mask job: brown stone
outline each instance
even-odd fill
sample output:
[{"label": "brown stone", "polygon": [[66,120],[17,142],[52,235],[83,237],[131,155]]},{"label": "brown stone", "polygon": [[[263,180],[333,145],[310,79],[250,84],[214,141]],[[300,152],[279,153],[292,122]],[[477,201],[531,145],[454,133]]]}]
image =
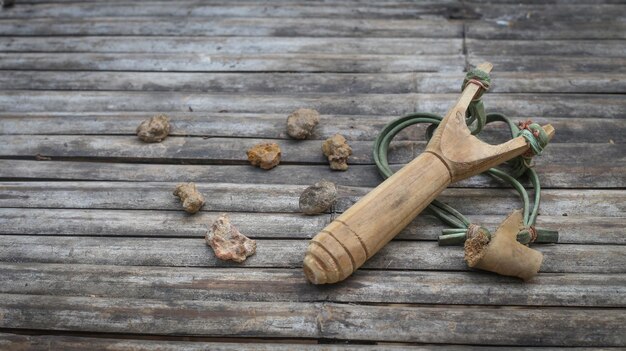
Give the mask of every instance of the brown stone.
[{"label": "brown stone", "polygon": [[247,156],[252,165],[268,170],[274,167],[280,163],[281,155],[281,150],[278,144],[274,143],[263,143],[254,146],[247,151]]},{"label": "brown stone", "polygon": [[319,114],[316,110],[310,109],[300,108],[287,117],[287,131],[289,136],[296,139],[307,139],[311,135],[313,130],[317,125],[320,121]]},{"label": "brown stone", "polygon": [[138,127],[136,131],[138,136],[142,141],[150,143],[160,142],[166,138],[170,132],[171,128],[170,126],[169,119],[166,115],[161,114],[154,116],[149,119],[142,122]]},{"label": "brown stone", "polygon": [[173,193],[174,195],[179,197],[182,202],[183,207],[185,211],[192,214],[198,212],[203,205],[205,204],[205,200],[203,196],[197,189],[195,183],[182,183],[177,185]]},{"label": "brown stone", "polygon": [[326,211],[337,201],[337,189],[334,183],[323,179],[322,181],[318,182],[304,190],[299,199],[299,207],[302,213],[310,215],[323,213]]},{"label": "brown stone", "polygon": [[255,253],[256,249],[256,242],[248,238],[239,232],[237,228],[231,223],[229,217],[225,214],[221,214],[208,231],[205,238],[207,243],[213,250],[216,256],[222,260],[231,260],[240,263],[246,260],[247,257]]},{"label": "brown stone", "polygon": [[339,170],[344,171],[348,169],[348,163],[347,165],[348,158],[352,153],[352,149],[347,143],[346,139],[340,134],[336,134],[331,137],[325,140],[322,146],[322,150],[324,154],[328,159],[330,163],[330,168],[334,170]]}]

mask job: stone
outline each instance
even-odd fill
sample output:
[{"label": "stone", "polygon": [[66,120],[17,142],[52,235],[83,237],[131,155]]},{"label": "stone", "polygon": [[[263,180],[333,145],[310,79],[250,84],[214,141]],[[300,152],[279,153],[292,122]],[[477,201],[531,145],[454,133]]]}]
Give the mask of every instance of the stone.
[{"label": "stone", "polygon": [[143,141],[149,143],[153,143],[160,142],[166,138],[170,132],[171,128],[169,121],[169,118],[164,114],[154,116],[149,119],[144,121],[138,126],[136,131],[139,138]]},{"label": "stone", "polygon": [[336,134],[331,137],[325,140],[322,146],[322,150],[324,154],[328,159],[330,164],[330,168],[334,170],[339,170],[344,171],[348,169],[348,165],[347,162],[349,157],[352,153],[352,149],[347,143],[346,139],[340,134]]},{"label": "stone", "polygon": [[318,124],[320,120],[319,114],[316,110],[310,109],[300,108],[287,117],[287,131],[289,136],[296,139],[306,139],[311,135],[313,130]]},{"label": "stone", "polygon": [[299,207],[301,212],[308,215],[318,214],[326,212],[337,200],[337,189],[334,183],[326,180],[322,180],[309,187],[304,190],[299,199]]},{"label": "stone", "polygon": [[197,189],[195,183],[182,183],[177,185],[172,195],[178,196],[182,203],[184,210],[189,213],[195,213],[199,211],[201,207],[205,204],[205,200],[203,196]]},{"label": "stone", "polygon": [[213,250],[216,256],[222,260],[231,260],[240,263],[244,261],[256,251],[256,242],[248,238],[244,235],[240,233],[238,229],[232,224],[229,217],[225,214],[221,214],[208,231],[205,238],[207,243]]},{"label": "stone", "polygon": [[274,167],[280,163],[281,155],[281,149],[277,143],[262,143],[252,147],[247,151],[247,155],[248,159],[252,165],[257,166],[263,169],[268,170]]}]

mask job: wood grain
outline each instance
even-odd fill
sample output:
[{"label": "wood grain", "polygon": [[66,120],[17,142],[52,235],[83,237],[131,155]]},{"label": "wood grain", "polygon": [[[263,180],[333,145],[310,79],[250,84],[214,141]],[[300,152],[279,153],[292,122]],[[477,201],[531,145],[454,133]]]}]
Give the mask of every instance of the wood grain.
[{"label": "wood grain", "polygon": [[[1,202],[2,206],[8,206],[17,208],[0,208],[0,234],[47,235],[110,236],[151,237],[170,237],[203,238],[211,224],[221,212],[202,212],[193,216],[178,211],[125,209],[124,204],[119,204],[119,208],[109,209],[63,209],[31,208],[39,206],[46,207],[43,201],[35,203],[23,201],[29,192],[24,190],[17,196],[14,191],[6,191]],[[277,239],[309,239],[331,221],[331,214],[324,214],[316,216],[305,216],[295,213],[227,212],[240,231],[250,237]],[[537,223],[539,227],[559,230],[559,243],[592,244],[626,244],[626,239],[622,234],[624,217],[589,216],[584,213],[575,213],[567,216],[557,216],[541,215]],[[420,215],[398,234],[397,239],[406,240],[436,240],[445,226],[435,217],[425,213]],[[487,228],[496,229],[503,219],[502,215],[496,214],[486,215],[467,213],[471,220]],[[67,201],[58,207],[86,206],[70,196]],[[504,212],[509,209],[505,202],[494,205]],[[52,192],[47,192],[47,196],[56,196]]]},{"label": "wood grain", "polygon": [[[0,186],[3,195],[0,200],[1,207],[65,208],[123,209],[180,210],[180,203],[172,193],[176,183],[100,182],[3,182]],[[208,200],[202,211],[252,212],[282,212],[299,213],[298,200],[301,193],[308,185],[277,184],[273,185],[218,183],[197,183],[198,189]],[[626,190],[574,190],[563,189],[559,190],[546,189],[542,193],[541,216],[576,216],[623,217],[626,210]],[[439,198],[443,202],[448,203],[463,213],[471,215],[502,215],[520,206],[516,192],[512,189],[458,189],[450,188],[445,190]],[[342,212],[368,193],[372,188],[338,186],[339,196],[334,208],[336,212]]]},{"label": "wood grain", "polygon": [[[245,94],[241,95],[174,92],[119,92],[85,91],[78,92],[64,91],[5,91],[0,91],[0,110],[7,112],[111,112],[133,111],[186,112],[192,111],[218,113],[219,111],[249,113],[281,113],[288,114],[301,107],[312,108],[323,114],[362,115],[400,115],[421,111],[443,114],[455,103],[458,94],[360,94],[340,95],[319,93],[313,94],[275,95]],[[484,100],[490,111],[497,111],[507,115],[557,117],[581,117],[622,118],[626,117],[626,102],[618,94],[487,94]]]},{"label": "wood grain", "polygon": [[0,37],[0,49],[4,52],[55,52],[130,53],[196,53],[208,58],[213,54],[317,54],[390,54],[413,55],[453,55],[462,53],[462,39],[449,38],[443,39],[421,38],[362,38],[356,41],[351,38],[303,37],[294,38],[284,37],[187,37],[183,41],[175,37],[146,37],[142,36],[132,37],[101,36],[97,37],[88,36],[82,37],[68,36],[64,37]]},{"label": "wood grain", "polygon": [[[337,94],[374,93],[458,93],[462,77],[458,72],[372,74],[368,73],[352,74],[320,73],[216,73],[152,72],[78,72],[36,71],[5,71],[0,78],[0,83],[8,90],[72,90],[173,91],[225,93],[333,93]],[[609,73],[578,73],[560,74],[505,72],[497,72],[492,75],[493,84],[490,88],[490,93],[620,93],[626,90],[626,74]]]},{"label": "wood grain", "polygon": [[[265,340],[249,340],[236,342],[232,340],[226,341],[219,340],[214,342],[206,341],[206,337],[192,341],[193,337],[187,336],[183,338],[159,336],[159,340],[142,339],[138,340],[106,337],[86,337],[51,335],[29,335],[0,333],[0,346],[9,349],[17,349],[25,351],[38,351],[43,346],[61,350],[74,351],[81,351],[87,348],[98,350],[147,351],[175,350],[194,351],[214,350],[219,351],[238,351],[242,349],[260,351],[288,351],[296,349],[300,350],[323,351],[354,351],[358,350],[379,351],[389,351],[406,350],[405,346],[378,345],[374,346],[361,344],[356,346],[344,345],[323,345],[311,344],[315,341],[307,340],[297,340],[269,342]],[[445,347],[453,350],[459,348],[451,345],[437,346],[421,347],[420,350],[441,350]],[[251,343],[255,341],[261,341],[258,343]]]},{"label": "wood grain", "polygon": [[[144,120],[153,116],[158,112],[78,113],[73,112],[49,113],[0,113],[0,134],[47,135],[135,135],[137,126]],[[232,137],[284,139],[289,138],[286,132],[286,114],[234,113],[192,113],[170,112],[171,136]],[[550,143],[572,143],[576,142],[591,143],[625,143],[626,137],[622,131],[626,126],[626,120],[588,117],[579,118],[571,117],[533,117],[532,120],[540,124],[550,123],[559,132],[558,137],[553,139]],[[373,141],[384,126],[401,116],[333,115],[320,115],[320,122],[308,140],[324,140],[337,133],[341,134],[348,140],[366,140]],[[480,136],[488,141],[505,140],[511,136],[506,125],[495,123],[484,129]],[[425,131],[423,127],[412,127],[398,134],[393,140],[425,140]],[[509,116],[514,121],[526,120],[530,118],[523,116]]]},{"label": "wood grain", "polygon": [[484,56],[471,54],[468,55],[468,64],[472,66],[485,61],[486,57],[500,70],[506,71],[527,72],[544,72],[548,74],[555,72],[576,72],[599,73],[622,73],[626,72],[626,58],[622,57],[608,57],[600,55],[595,56],[587,55],[583,56],[569,55],[556,55],[548,51],[541,55],[501,55],[497,53],[492,53]]},{"label": "wood grain", "polygon": [[[626,52],[624,31],[625,7],[622,0],[371,1],[359,0],[164,1],[24,0],[0,13],[0,208],[0,349],[251,350],[484,350],[545,350],[560,347],[625,347],[624,336],[624,222],[626,210],[624,169]],[[553,124],[559,135],[536,162],[545,191],[538,225],[560,231],[559,245],[534,245],[547,256],[541,273],[531,284],[466,269],[461,248],[439,248],[434,241],[443,226],[428,214],[418,216],[366,268],[340,285],[320,288],[306,284],[300,265],[307,240],[381,181],[370,159],[371,142],[386,123],[410,111],[445,112],[455,101],[464,69],[485,61],[495,63],[494,84],[485,98],[488,111],[502,111],[514,118]],[[519,203],[513,191],[481,175],[459,183],[441,198],[492,230]],[[227,212],[243,232],[259,241],[259,252],[242,266],[217,261],[202,239],[208,225],[220,212]],[[305,187],[324,178],[340,184],[340,202],[320,217],[298,214],[298,196]],[[270,139],[284,144],[287,162],[268,173],[248,166],[239,151],[250,143]],[[344,134],[355,149],[355,161],[347,173],[330,172],[316,145],[336,132]],[[292,146],[283,127],[287,114],[299,107],[318,108],[323,118],[309,142]],[[159,147],[133,144],[138,122],[162,111],[172,115],[174,136]],[[170,191],[181,180],[197,182],[209,201],[205,210],[192,217],[184,214]],[[414,128],[399,135],[392,154],[395,170],[421,152],[424,128]],[[492,143],[508,138],[499,127],[482,134]],[[54,157],[50,162],[30,160],[46,151]]]},{"label": "wood grain", "polygon": [[[339,184],[350,186],[360,186],[373,187],[380,183],[381,177],[374,165],[351,165],[351,172],[333,172],[326,164],[314,165],[281,165],[269,172],[246,165],[205,165],[166,164],[120,163],[107,163],[90,161],[55,161],[51,162],[20,160],[0,160],[0,180],[82,180],[148,182],[180,182],[181,180],[199,182],[222,182],[226,179],[233,183],[248,183],[252,181],[258,184],[284,184],[288,178],[291,184],[309,185],[325,178]],[[613,159],[605,159],[601,156],[594,157],[593,153],[589,158],[578,159],[595,165],[591,168],[584,163],[576,164],[576,158],[571,158],[572,162],[563,164],[544,162],[540,157],[537,161],[541,168],[540,174],[543,188],[614,188],[624,187],[623,166],[614,164],[607,167],[605,163],[612,163]],[[477,176],[454,184],[454,187],[502,187],[502,183],[485,176]],[[583,156],[590,149],[585,145],[571,150]],[[620,150],[609,145],[604,150]],[[392,169],[398,169],[399,165],[392,165]]]},{"label": "wood grain", "polygon": [[314,17],[329,18],[350,18],[409,19],[432,18],[444,19],[452,16],[456,17],[463,14],[459,1],[454,0],[444,1],[425,1],[416,6],[376,6],[369,3],[353,4],[325,4],[307,3],[285,4],[245,2],[239,6],[233,6],[231,2],[221,2],[214,5],[189,1],[179,4],[165,3],[156,1],[139,4],[127,1],[118,3],[114,6],[102,6],[96,3],[40,4],[25,4],[7,11],[0,12],[0,18],[26,18],[49,17],[76,18],[112,16],[121,17],[151,16],[164,17],[180,16],[217,18],[230,17],[241,17],[308,18]]},{"label": "wood grain", "polygon": [[[417,37],[434,38],[462,38],[463,25],[461,22],[429,19],[422,20],[358,19],[345,18],[340,21],[322,18],[227,18],[214,18],[209,21],[201,18],[187,17],[165,17],[158,20],[158,26],[155,26],[155,18],[147,17],[122,18],[118,17],[101,17],[88,19],[64,18],[51,18],[29,19],[29,26],[23,26],[23,20],[0,20],[0,33],[9,33],[13,36],[55,36],[72,35],[95,36],[180,36],[188,37],[209,36],[327,37],[366,37],[413,38]],[[438,27],[436,31],[432,30],[434,26]],[[231,2],[230,6],[237,6]]]},{"label": "wood grain", "polygon": [[[308,240],[279,240],[257,239],[257,253],[240,264],[217,259],[204,239],[103,237],[50,236],[0,235],[0,262],[21,263],[44,263],[179,267],[277,268],[298,268],[302,266],[302,258],[308,244]],[[363,269],[392,270],[467,271],[468,267],[463,260],[463,247],[439,247],[436,242],[420,241],[392,241],[371,259],[364,264]],[[546,256],[540,271],[546,273],[626,273],[626,258],[623,245],[595,245],[559,244],[533,246]]]},{"label": "wood grain", "polygon": [[[187,335],[257,337],[261,336],[340,339],[348,336],[363,340],[385,340],[419,342],[537,345],[588,345],[619,346],[624,345],[624,316],[621,310],[528,308],[450,308],[443,312],[437,307],[363,306],[328,303],[283,303],[245,302],[234,304],[204,301],[164,301],[145,299],[115,299],[80,297],[61,297],[3,294],[0,305],[3,317],[0,321],[1,327],[65,330],[147,333],[151,331],[162,334]],[[400,330],[393,328],[383,329],[397,319],[414,321]],[[546,323],[560,325],[559,329],[542,328]],[[451,333],[441,329],[442,325],[452,327],[455,332]]]},{"label": "wood grain", "polygon": [[305,281],[299,269],[229,269],[216,268],[209,270],[201,268],[141,267],[86,265],[40,264],[33,263],[17,264],[8,263],[0,267],[0,277],[5,283],[0,288],[0,292],[9,294],[160,299],[195,300],[233,302],[257,301],[274,302],[310,302],[321,301],[334,302],[432,304],[499,305],[551,306],[558,301],[558,306],[619,307],[624,305],[626,274],[539,274],[533,284],[523,284],[518,280],[485,273],[382,271],[359,271],[344,283],[326,287],[313,287]]},{"label": "wood grain", "polygon": [[485,41],[474,39],[467,39],[466,42],[468,53],[475,55],[492,55],[492,54],[513,56],[518,55],[560,55],[583,56],[624,57],[626,54],[626,42],[622,40],[569,40],[565,41],[551,40],[489,40]]},{"label": "wood grain", "polygon": [[[346,55],[324,54],[252,54],[248,55],[234,54],[203,55],[195,53],[152,53],[148,54],[126,53],[0,53],[0,69],[29,70],[56,70],[67,71],[82,70],[139,71],[246,72],[365,72],[369,73],[384,72],[424,72],[447,71],[462,72],[465,64],[464,56],[460,54],[456,55]],[[614,62],[611,66],[621,71],[620,62]]]}]

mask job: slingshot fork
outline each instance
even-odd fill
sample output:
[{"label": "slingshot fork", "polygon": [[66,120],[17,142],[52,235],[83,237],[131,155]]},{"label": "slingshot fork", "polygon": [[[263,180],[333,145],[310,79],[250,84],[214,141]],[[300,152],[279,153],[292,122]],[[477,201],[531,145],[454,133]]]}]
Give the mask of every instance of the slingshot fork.
[{"label": "slingshot fork", "polygon": [[[347,278],[385,245],[407,225],[450,184],[483,172],[492,167],[525,153],[530,147],[526,140],[520,136],[499,145],[490,145],[472,135],[466,124],[465,113],[470,103],[481,87],[475,82],[469,82],[454,106],[449,110],[430,140],[424,152],[382,183],[334,220],[312,239],[307,250],[303,263],[305,275],[309,281],[315,284],[335,283]],[[478,66],[479,69],[488,73],[493,68],[489,62]],[[550,124],[543,127],[550,139],[554,134],[554,129]]]}]

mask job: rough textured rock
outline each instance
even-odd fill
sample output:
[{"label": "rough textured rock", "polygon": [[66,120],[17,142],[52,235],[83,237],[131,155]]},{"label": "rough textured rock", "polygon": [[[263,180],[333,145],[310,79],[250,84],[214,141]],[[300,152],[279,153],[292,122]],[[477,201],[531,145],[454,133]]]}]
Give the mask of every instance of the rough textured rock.
[{"label": "rough textured rock", "polygon": [[190,213],[194,213],[198,212],[205,202],[203,195],[198,191],[196,185],[193,183],[182,183],[177,185],[173,193],[174,195],[179,197],[182,202],[183,207],[186,212]]},{"label": "rough textured rock", "polygon": [[352,149],[347,143],[346,139],[340,134],[336,134],[331,137],[325,140],[322,146],[322,150],[324,154],[328,159],[330,163],[330,168],[334,170],[339,170],[344,171],[348,169],[348,163],[347,165],[348,158],[352,153]]},{"label": "rough textured rock", "polygon": [[248,238],[239,232],[237,228],[231,223],[229,217],[225,214],[221,214],[219,218],[213,223],[206,235],[207,244],[213,249],[216,256],[222,260],[230,260],[241,263],[249,256],[255,253],[256,249],[256,242]]},{"label": "rough textured rock", "polygon": [[304,190],[299,199],[299,207],[302,213],[311,215],[323,213],[329,209],[336,201],[337,197],[337,190],[335,184],[327,180],[323,180],[318,182]]},{"label": "rough textured rock", "polygon": [[165,115],[157,115],[147,120],[143,121],[138,127],[136,131],[138,136],[142,141],[150,143],[160,142],[166,138],[170,132],[171,126],[170,128],[169,118]]},{"label": "rough textured rock", "polygon": [[289,136],[296,139],[306,139],[311,135],[313,130],[319,122],[319,113],[315,110],[310,109],[300,108],[287,117],[287,131]]},{"label": "rough textured rock", "polygon": [[274,143],[263,143],[254,146],[247,151],[247,156],[252,165],[268,170],[274,167],[280,163],[281,155],[281,150],[278,144]]}]

